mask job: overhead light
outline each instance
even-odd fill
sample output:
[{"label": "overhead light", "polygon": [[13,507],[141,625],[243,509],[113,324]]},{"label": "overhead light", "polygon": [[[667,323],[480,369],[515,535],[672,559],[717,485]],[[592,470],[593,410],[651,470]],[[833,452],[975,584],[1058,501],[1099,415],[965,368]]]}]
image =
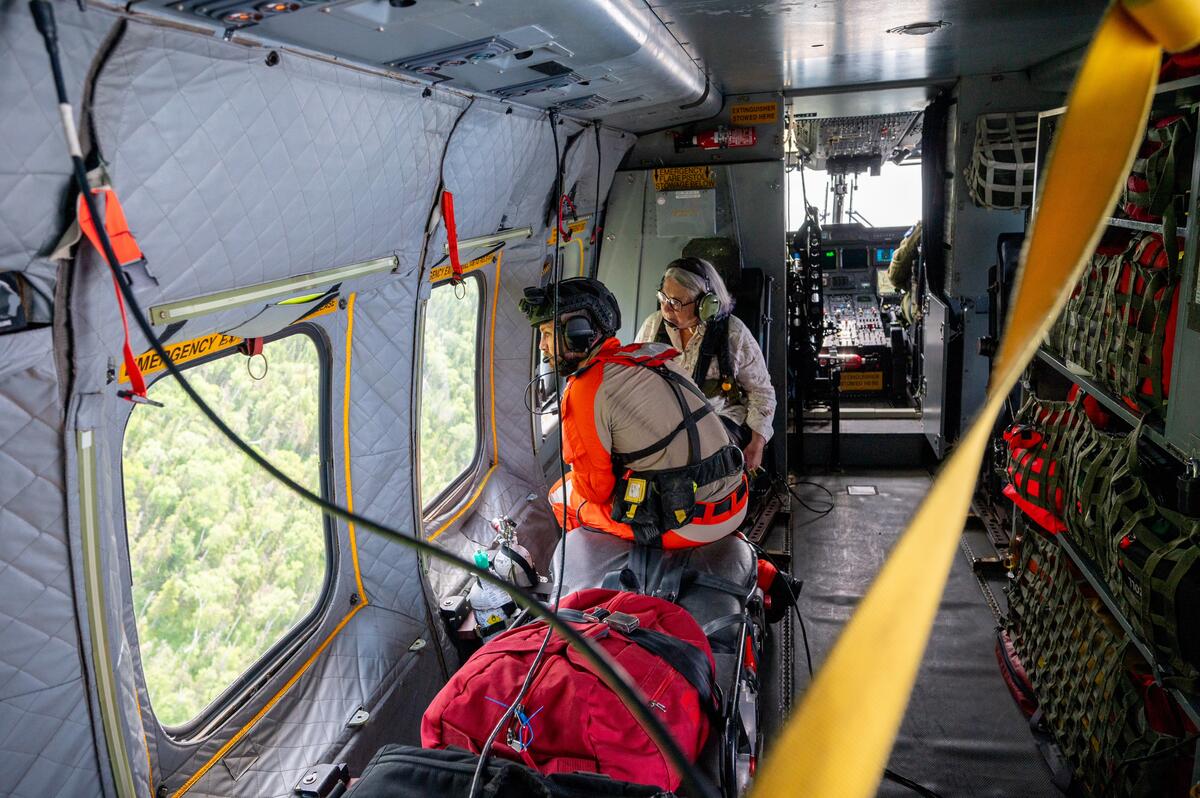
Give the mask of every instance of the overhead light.
[{"label": "overhead light", "polygon": [[222,16],[223,21],[233,24],[247,24],[257,22],[262,19],[262,14],[253,10],[238,9],[226,13]]},{"label": "overhead light", "polygon": [[912,23],[888,29],[886,33],[916,36],[921,36],[928,35],[949,26],[951,24],[945,21],[939,20],[937,21],[924,21]]}]

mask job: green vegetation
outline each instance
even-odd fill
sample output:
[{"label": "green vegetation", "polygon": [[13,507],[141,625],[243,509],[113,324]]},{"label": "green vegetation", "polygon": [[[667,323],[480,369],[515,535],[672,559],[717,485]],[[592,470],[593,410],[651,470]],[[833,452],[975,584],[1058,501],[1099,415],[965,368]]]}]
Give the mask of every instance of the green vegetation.
[{"label": "green vegetation", "polygon": [[[224,439],[186,397],[171,377],[156,381],[149,394],[165,407],[136,407],[125,433],[123,469],[133,592],[142,661],[154,714],[166,726],[181,725],[197,715],[315,606],[325,574],[326,543],[321,514],[274,481]],[[188,379],[234,430],[290,476],[316,492],[320,483],[319,409],[320,371],[318,349],[308,336],[294,335],[265,345],[269,370],[260,382],[249,376],[246,358],[235,353],[187,370]],[[421,497],[427,503],[471,465],[477,445],[477,346],[480,295],[478,280],[468,279],[459,289],[441,285],[433,291],[426,311],[421,420]]]},{"label": "green vegetation", "polygon": [[472,463],[478,441],[476,372],[477,368],[477,343],[480,295],[478,279],[466,279],[457,289],[447,283],[434,288],[426,308],[424,335],[420,430],[421,506],[426,506]]},{"label": "green vegetation", "polygon": [[[163,725],[179,725],[194,717],[315,606],[325,573],[326,542],[321,514],[269,477],[225,440],[184,395],[173,378],[166,377],[154,384],[149,396],[165,404],[162,408],[139,406],[133,411],[124,440],[124,483],[133,590],[142,661],[154,713]],[[261,382],[249,377],[246,358],[236,353],[187,370],[187,378],[239,434],[293,478],[316,492],[320,485],[319,408],[320,373],[317,347],[308,336],[294,335],[265,345],[269,371]]]}]

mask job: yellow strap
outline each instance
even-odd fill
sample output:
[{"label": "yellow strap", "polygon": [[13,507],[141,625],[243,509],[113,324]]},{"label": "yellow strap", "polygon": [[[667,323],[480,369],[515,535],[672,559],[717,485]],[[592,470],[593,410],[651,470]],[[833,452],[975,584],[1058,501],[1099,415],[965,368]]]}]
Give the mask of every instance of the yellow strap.
[{"label": "yellow strap", "polygon": [[755,781],[753,796],[807,796],[854,798],[874,796],[898,729],[933,624],[991,429],[1004,399],[1033,355],[1079,276],[1115,204],[1141,138],[1157,78],[1162,46],[1184,50],[1200,42],[1200,5],[1194,0],[1128,0],[1109,9],[1094,39],[1071,94],[1043,184],[1039,209],[1025,252],[1007,332],[1000,349],[988,400],[944,467],[779,739]]}]

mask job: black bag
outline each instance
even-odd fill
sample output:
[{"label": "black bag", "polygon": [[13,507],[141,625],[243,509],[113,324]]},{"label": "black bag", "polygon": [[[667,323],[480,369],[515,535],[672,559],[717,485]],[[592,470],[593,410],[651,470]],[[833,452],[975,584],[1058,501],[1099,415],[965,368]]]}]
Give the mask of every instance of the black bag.
[{"label": "black bag", "polygon": [[[399,745],[388,745],[379,750],[365,768],[363,773],[346,794],[344,798],[467,798],[478,757],[460,749],[428,749]],[[579,773],[542,776],[524,766],[502,758],[492,757],[484,770],[479,795],[489,798],[673,798],[674,794],[651,786],[618,782],[600,775]]]}]

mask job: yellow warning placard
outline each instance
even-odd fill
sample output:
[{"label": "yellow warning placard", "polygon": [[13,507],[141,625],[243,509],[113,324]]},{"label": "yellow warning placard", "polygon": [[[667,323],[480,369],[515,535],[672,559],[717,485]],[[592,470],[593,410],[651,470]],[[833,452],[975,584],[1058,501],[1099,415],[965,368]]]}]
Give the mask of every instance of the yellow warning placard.
[{"label": "yellow warning placard", "polygon": [[839,384],[841,392],[866,391],[882,391],[884,387],[883,373],[876,371],[842,371]]},{"label": "yellow warning placard", "polygon": [[[180,365],[210,355],[224,351],[241,343],[243,338],[222,333],[215,333],[193,339],[164,345],[164,349],[175,364]],[[149,350],[137,356],[136,360],[143,375],[151,374],[164,370],[165,365],[154,350]],[[305,321],[334,312],[338,309],[339,297],[334,294],[318,307],[296,320]],[[123,363],[119,370],[118,379],[119,383],[129,383],[129,377]]]},{"label": "yellow warning placard", "polygon": [[[164,348],[171,359],[176,365],[181,365],[190,361],[223,351],[241,343],[241,338],[221,333],[215,333],[186,341],[164,345]],[[140,355],[135,359],[144,376],[166,369],[164,363],[155,351],[151,350]],[[129,377],[123,364],[119,372],[119,383],[129,383]]]},{"label": "yellow warning placard", "polygon": [[309,313],[301,317],[298,321],[308,320],[331,313],[338,309],[338,304],[340,300],[339,296],[333,295],[321,305]]},{"label": "yellow warning placard", "polygon": [[659,192],[710,189],[715,188],[715,180],[712,168],[707,166],[683,167],[661,168],[653,170],[654,189]]},{"label": "yellow warning placard", "polygon": [[779,102],[762,102],[760,103],[749,103],[733,105],[731,109],[731,123],[736,126],[744,126],[773,123],[778,120],[779,110]]},{"label": "yellow warning placard", "polygon": [[[501,250],[497,250],[463,264],[462,268],[463,274],[492,265],[499,259]],[[437,283],[452,277],[453,273],[452,265],[448,261],[431,269],[430,274],[430,283]]]},{"label": "yellow warning placard", "polygon": [[[585,216],[574,220],[568,223],[567,228],[570,231],[572,240],[577,235],[581,233],[587,228],[590,217]],[[552,245],[557,242],[558,234],[557,228],[552,228],[546,243]]]}]

